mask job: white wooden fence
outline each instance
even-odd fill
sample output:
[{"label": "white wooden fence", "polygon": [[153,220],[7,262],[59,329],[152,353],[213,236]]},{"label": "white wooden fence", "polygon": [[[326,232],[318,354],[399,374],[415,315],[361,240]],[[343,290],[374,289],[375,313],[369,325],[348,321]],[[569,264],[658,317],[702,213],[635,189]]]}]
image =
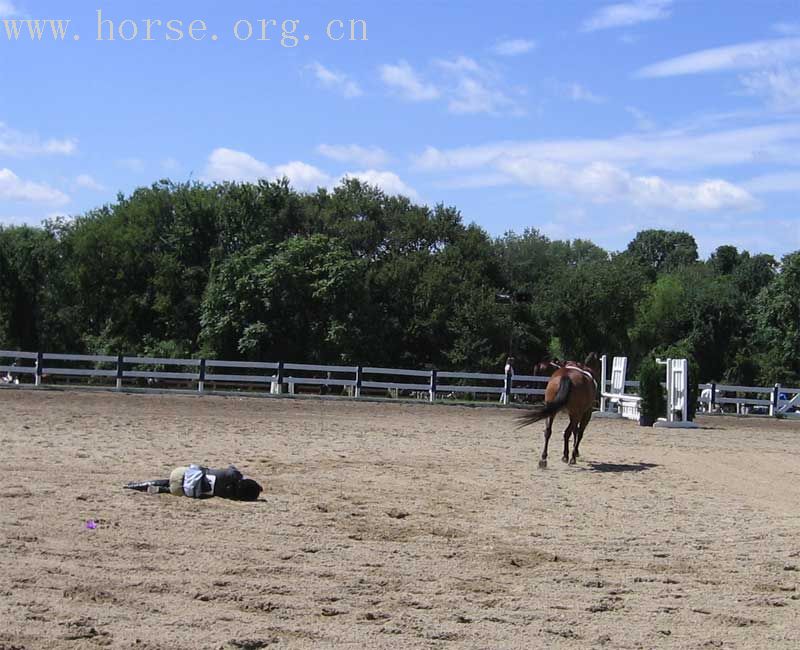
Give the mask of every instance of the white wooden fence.
[{"label": "white wooden fence", "polygon": [[543,394],[548,377],[542,376],[460,372],[353,366],[301,364],[278,362],[231,361],[211,359],[179,359],[125,356],[64,354],[0,350],[0,376],[7,384],[15,380],[36,385],[64,383],[72,378],[87,378],[96,385],[113,386],[117,389],[143,384],[152,388],[180,387],[207,393],[209,383],[214,390],[242,388],[264,392],[293,394],[303,387],[342,388],[349,396],[358,397],[368,394],[390,394],[396,397],[404,395],[431,400],[471,395],[508,403],[514,396]]},{"label": "white wooden fence", "polygon": [[752,387],[736,385],[724,385],[712,383],[698,385],[700,392],[699,403],[701,410],[708,413],[723,413],[725,405],[733,405],[737,414],[760,414],[778,417],[800,417],[800,388],[784,388],[779,384],[769,387]]},{"label": "white wooden fence", "polygon": [[[279,393],[285,390],[293,394],[303,387],[341,387],[350,397],[386,393],[423,398],[430,401],[469,395],[508,404],[517,396],[542,396],[548,377],[544,376],[460,372],[353,366],[301,364],[278,362],[233,361],[209,359],[179,359],[129,356],[66,354],[0,350],[0,379],[7,383],[9,375],[24,384],[58,383],[81,377],[101,386],[113,386],[117,389],[143,384],[155,388],[183,387],[203,393],[208,391],[207,383],[213,390],[242,388],[258,391]],[[800,418],[800,388],[735,386],[711,383],[699,385],[699,410],[710,413],[721,412],[726,405],[734,405],[738,414],[762,414]],[[638,393],[638,382],[625,380],[624,387]],[[606,381],[605,392],[611,392],[611,378]]]}]

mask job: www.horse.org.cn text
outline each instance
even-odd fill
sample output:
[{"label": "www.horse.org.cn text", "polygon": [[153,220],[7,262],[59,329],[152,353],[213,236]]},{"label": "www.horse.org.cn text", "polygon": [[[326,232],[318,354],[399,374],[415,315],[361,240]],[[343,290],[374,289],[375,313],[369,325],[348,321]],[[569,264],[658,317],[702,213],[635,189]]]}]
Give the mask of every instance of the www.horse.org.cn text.
[{"label": "www.horse.org.cn text", "polygon": [[[97,41],[116,43],[137,41],[152,42],[157,41],[176,42],[231,41],[272,43],[288,49],[297,47],[303,43],[321,39],[333,42],[362,42],[368,40],[367,20],[352,18],[333,18],[304,29],[299,18],[241,18],[220,29],[215,29],[203,19],[159,18],[132,19],[115,17],[98,9],[91,37]],[[0,38],[4,37],[8,41],[79,41],[89,33],[86,29],[81,30],[76,22],[71,19],[35,18],[1,19]]]}]

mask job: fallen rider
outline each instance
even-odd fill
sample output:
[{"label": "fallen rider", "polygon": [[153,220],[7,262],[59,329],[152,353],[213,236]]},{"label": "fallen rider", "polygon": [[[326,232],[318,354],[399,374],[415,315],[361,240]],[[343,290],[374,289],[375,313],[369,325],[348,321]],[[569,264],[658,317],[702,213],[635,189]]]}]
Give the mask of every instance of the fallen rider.
[{"label": "fallen rider", "polygon": [[254,480],[246,477],[233,465],[223,470],[209,468],[196,464],[192,464],[187,467],[177,467],[170,474],[170,478],[128,483],[125,488],[144,492],[157,493],[170,493],[176,496],[185,496],[195,498],[203,498],[216,497],[245,501],[256,501],[262,491],[262,487]]}]

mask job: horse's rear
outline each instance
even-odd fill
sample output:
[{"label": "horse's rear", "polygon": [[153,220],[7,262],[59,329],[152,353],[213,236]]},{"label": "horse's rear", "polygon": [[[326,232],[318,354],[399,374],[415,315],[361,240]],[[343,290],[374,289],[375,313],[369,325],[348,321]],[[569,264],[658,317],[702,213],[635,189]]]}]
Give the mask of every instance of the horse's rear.
[{"label": "horse's rear", "polygon": [[[539,466],[543,468],[547,466],[547,458],[549,441],[552,431],[552,424],[557,412],[566,411],[569,417],[569,423],[564,432],[564,448],[562,460],[571,464],[575,464],[579,455],[579,447],[584,432],[591,418],[592,410],[597,391],[596,372],[593,363],[597,357],[590,355],[586,364],[569,362],[553,373],[546,387],[544,403],[535,407],[531,412],[518,418],[521,427],[545,419],[546,423],[544,447]],[[574,443],[571,456],[569,452],[569,438],[574,434]]]}]

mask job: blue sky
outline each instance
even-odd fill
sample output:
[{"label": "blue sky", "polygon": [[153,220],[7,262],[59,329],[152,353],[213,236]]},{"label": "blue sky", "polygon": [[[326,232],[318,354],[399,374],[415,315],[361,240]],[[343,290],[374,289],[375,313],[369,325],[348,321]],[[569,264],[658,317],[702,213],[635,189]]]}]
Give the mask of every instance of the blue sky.
[{"label": "blue sky", "polygon": [[[242,180],[286,175],[302,191],[336,184],[344,176],[356,176],[429,204],[451,204],[494,236],[531,227],[557,239],[587,238],[610,250],[622,250],[639,229],[664,228],[687,230],[696,238],[704,257],[721,243],[778,255],[800,249],[800,16],[796,3],[645,0],[626,2],[396,2],[314,1],[300,2],[135,2],[0,0],[0,20],[70,19],[63,41],[54,39],[47,25],[42,40],[31,40],[26,23],[17,40],[0,24],[0,223],[39,223],[48,216],[78,214],[159,179]],[[368,39],[348,39],[350,19],[365,21]],[[103,21],[103,40],[98,40],[98,9]]]}]

